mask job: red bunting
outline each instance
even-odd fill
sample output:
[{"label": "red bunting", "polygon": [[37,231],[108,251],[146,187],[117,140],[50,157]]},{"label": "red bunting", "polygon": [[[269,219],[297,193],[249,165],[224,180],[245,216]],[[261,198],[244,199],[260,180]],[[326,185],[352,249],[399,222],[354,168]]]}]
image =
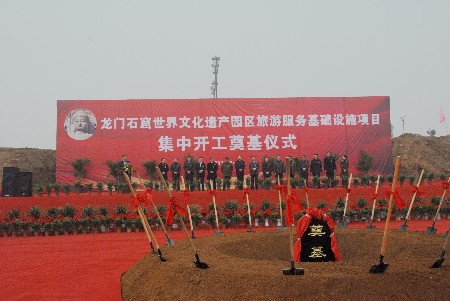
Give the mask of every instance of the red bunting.
[{"label": "red bunting", "polygon": [[407,206],[406,205],[404,201],[401,197],[398,192],[398,190],[395,190],[394,192],[389,189],[389,190],[386,191],[386,196],[389,197],[391,196],[389,195],[394,195],[395,200],[396,202],[396,206],[398,210],[402,209]]},{"label": "red bunting", "polygon": [[181,215],[185,215],[186,213],[185,209],[179,205],[174,196],[173,195],[169,202],[169,206],[168,210],[166,214],[166,223],[167,225],[171,225],[173,224],[175,211],[174,208],[177,210],[177,214],[180,216]]},{"label": "red bunting", "polygon": [[216,194],[216,190],[211,190],[209,191],[211,195],[215,196]]},{"label": "red bunting", "polygon": [[374,193],[372,197],[372,200],[376,200],[378,196],[378,193]]},{"label": "red bunting", "polygon": [[347,188],[346,191],[349,195],[351,191],[351,189],[349,188]]},{"label": "red bunting", "polygon": [[416,197],[419,198],[424,194],[424,191],[420,189],[417,185],[413,185],[413,188],[412,192],[415,193],[416,193]]},{"label": "red bunting", "polygon": [[309,188],[308,188],[305,186],[303,186],[302,188],[306,194],[307,193],[308,193]]},{"label": "red bunting", "polygon": [[185,205],[188,206],[189,194],[189,190],[187,189],[185,189],[183,193],[183,197]]}]

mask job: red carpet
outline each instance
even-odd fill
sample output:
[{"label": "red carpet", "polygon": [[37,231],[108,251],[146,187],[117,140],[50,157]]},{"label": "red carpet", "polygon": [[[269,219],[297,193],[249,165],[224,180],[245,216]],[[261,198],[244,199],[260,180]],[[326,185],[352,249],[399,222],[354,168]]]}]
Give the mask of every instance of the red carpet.
[{"label": "red carpet", "polygon": [[[6,300],[121,300],[120,289],[120,277],[125,271],[149,251],[149,247],[144,233],[115,233],[111,234],[90,234],[47,237],[8,237],[0,238],[0,264],[1,268],[0,279],[2,286],[1,299]],[[410,230],[424,231],[433,221],[409,221]],[[444,233],[450,226],[450,220],[442,220],[435,223],[439,233]],[[171,237],[177,240],[184,238],[183,231],[171,232]],[[198,237],[214,234],[212,230],[195,231]],[[391,222],[391,229],[397,229],[403,222]],[[159,242],[163,243],[163,234],[159,230],[156,234]],[[367,223],[350,224],[350,227],[366,227]],[[248,229],[225,229],[224,232],[246,231]],[[430,260],[432,261],[440,254],[430,254]],[[379,229],[383,228],[384,223],[374,223]]]}]

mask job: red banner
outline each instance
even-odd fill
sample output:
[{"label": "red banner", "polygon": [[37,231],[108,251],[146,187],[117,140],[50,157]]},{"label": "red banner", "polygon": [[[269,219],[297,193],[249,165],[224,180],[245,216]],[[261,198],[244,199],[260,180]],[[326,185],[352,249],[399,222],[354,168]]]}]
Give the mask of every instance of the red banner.
[{"label": "red banner", "polygon": [[159,160],[164,156],[170,165],[175,157],[182,164],[186,155],[190,154],[196,158],[203,156],[207,162],[211,156],[220,164],[226,155],[234,162],[240,153],[247,164],[253,154],[260,162],[264,156],[287,156],[300,157],[303,153],[310,161],[316,152],[322,160],[327,151],[340,155],[347,154],[350,162],[350,172],[355,172],[360,150],[364,150],[374,158],[373,172],[387,173],[392,169],[391,152],[390,104],[389,97],[323,97],[317,98],[228,99],[94,100],[59,100],[57,110],[57,181],[62,183],[75,181],[70,163],[79,158],[87,158],[91,160],[87,168],[86,179],[105,181],[108,169],[104,162],[108,160],[119,161],[124,153],[140,174],[144,175],[143,160]]}]

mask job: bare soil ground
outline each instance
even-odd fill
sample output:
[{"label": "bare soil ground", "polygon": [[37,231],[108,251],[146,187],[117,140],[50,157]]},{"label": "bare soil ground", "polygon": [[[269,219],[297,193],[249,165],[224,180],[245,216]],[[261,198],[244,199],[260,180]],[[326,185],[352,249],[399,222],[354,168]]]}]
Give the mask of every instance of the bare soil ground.
[{"label": "bare soil ground", "polygon": [[154,254],[147,255],[124,274],[122,281],[122,293],[125,300],[360,300],[446,300],[450,295],[450,266],[447,260],[440,269],[430,269],[429,266],[437,260],[445,240],[439,235],[426,236],[421,233],[390,231],[385,263],[391,264],[384,274],[368,274],[370,267],[379,261],[380,248],[382,236],[382,230],[350,229],[338,229],[337,237],[344,261],[340,263],[301,263],[296,265],[305,269],[305,276],[283,276],[282,269],[289,268],[289,246],[287,229],[252,233],[237,233],[224,236],[208,237],[195,240],[202,261],[207,262],[211,267],[206,270],[197,269],[193,264],[194,254],[187,241],[178,242],[176,246],[162,248],[163,252],[168,261],[162,264]]},{"label": "bare soil ground", "polygon": [[55,158],[56,154],[55,150],[27,148],[0,148],[0,184],[3,177],[3,167],[18,167],[20,171],[33,173],[33,184],[46,184],[55,182],[56,162]]},{"label": "bare soil ground", "polygon": [[392,139],[392,146],[393,158],[399,155],[402,157],[400,173],[406,175],[417,175],[423,167],[427,173],[431,172],[438,176],[444,173],[450,171],[450,135],[438,137],[422,136],[415,134],[405,134]]}]

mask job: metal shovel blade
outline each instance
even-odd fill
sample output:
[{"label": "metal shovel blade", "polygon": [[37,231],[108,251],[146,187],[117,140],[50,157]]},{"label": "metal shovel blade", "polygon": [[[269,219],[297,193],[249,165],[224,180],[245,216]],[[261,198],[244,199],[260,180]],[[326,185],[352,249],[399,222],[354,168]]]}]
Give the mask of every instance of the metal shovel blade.
[{"label": "metal shovel blade", "polygon": [[165,235],[167,239],[166,245],[175,245],[175,242],[169,237],[167,233]]},{"label": "metal shovel blade", "polygon": [[196,238],[194,234],[194,230],[192,230],[191,233],[191,239],[195,239]]},{"label": "metal shovel blade", "polygon": [[291,268],[285,269],[282,270],[284,276],[285,275],[304,275],[304,269],[300,268],[295,268],[294,263],[295,262],[291,261]]},{"label": "metal shovel blade", "polygon": [[388,268],[389,264],[385,263],[384,264],[383,258],[385,257],[381,256],[380,257],[380,263],[378,264],[372,265],[371,270],[370,268],[369,273],[377,274],[384,273],[384,271]]},{"label": "metal shovel blade", "polygon": [[223,232],[217,231],[215,233],[216,236],[220,236],[223,235]]},{"label": "metal shovel blade", "polygon": [[400,226],[399,229],[401,231],[407,231],[407,230],[409,226],[405,224],[404,224]]},{"label": "metal shovel blade", "polygon": [[348,222],[344,221],[338,223],[339,228],[347,228],[348,226]]},{"label": "metal shovel blade", "polygon": [[160,249],[158,249],[158,255],[160,259],[161,262],[166,262],[166,259],[164,258]]},{"label": "metal shovel blade", "polygon": [[448,230],[442,237],[445,238],[447,238],[449,234]]},{"label": "metal shovel blade", "polygon": [[432,227],[428,227],[424,233],[425,234],[436,234],[437,230],[436,228]]},{"label": "metal shovel blade", "polygon": [[437,260],[430,268],[440,268],[445,259],[445,257],[442,257],[438,259]]},{"label": "metal shovel blade", "polygon": [[376,226],[372,225],[368,225],[370,226],[365,227],[370,230],[375,229],[376,229]]},{"label": "metal shovel blade", "polygon": [[196,252],[195,256],[196,260],[194,261],[193,262],[197,268],[206,269],[210,268],[209,267],[208,264],[200,261],[199,256]]}]

